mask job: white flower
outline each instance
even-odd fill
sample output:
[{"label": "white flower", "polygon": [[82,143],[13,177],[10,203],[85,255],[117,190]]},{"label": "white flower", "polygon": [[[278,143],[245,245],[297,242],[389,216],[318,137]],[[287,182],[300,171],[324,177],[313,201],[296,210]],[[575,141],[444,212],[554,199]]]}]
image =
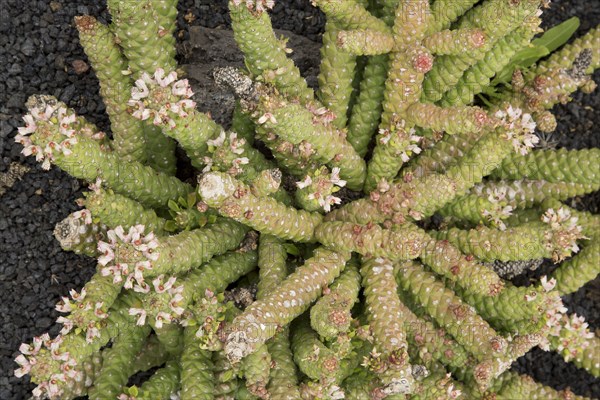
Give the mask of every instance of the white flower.
[{"label": "white flower", "polygon": [[34,364],[22,354],[15,358],[15,362],[21,367],[14,371],[14,375],[18,378],[20,378],[26,374],[30,372],[31,368]]},{"label": "white flower", "polygon": [[[23,127],[19,127],[18,130],[19,135],[25,136],[35,132],[37,128],[37,126],[33,117],[31,114],[28,114],[23,117],[23,119],[26,125]],[[18,141],[16,136],[14,140]]]},{"label": "white flower", "polygon": [[329,195],[324,198],[325,199],[321,198],[319,200],[319,204],[323,207],[326,212],[329,212],[331,209],[331,205],[337,204],[341,204],[341,199],[332,195]]},{"label": "white flower", "polygon": [[312,180],[310,176],[308,174],[303,181],[296,182],[296,186],[300,189],[307,187],[312,184]]},{"label": "white flower", "polygon": [[131,98],[134,100],[140,100],[147,97],[149,94],[149,90],[144,79],[139,79],[135,81],[135,85],[131,90]]},{"label": "white flower", "polygon": [[218,147],[222,146],[226,139],[226,132],[223,130],[222,129],[219,135],[219,136],[214,139],[208,140],[206,143],[210,146]]},{"label": "white flower", "polygon": [[238,165],[244,165],[249,163],[249,159],[246,157],[240,157],[242,158],[237,158],[233,160],[233,164],[237,166]]},{"label": "white flower", "polygon": [[135,324],[141,326],[145,325],[145,321],[147,316],[147,312],[143,309],[137,308],[130,308],[128,312],[131,316],[139,315],[139,316]]},{"label": "white flower", "polygon": [[114,260],[115,256],[114,255],[113,248],[110,244],[103,241],[99,241],[97,247],[98,251],[102,254],[98,259],[98,263],[103,266],[106,266],[110,261]]},{"label": "white flower", "polygon": [[155,321],[156,328],[160,329],[163,325],[163,323],[169,323],[173,320],[170,314],[165,312],[158,312]]},{"label": "white flower", "polygon": [[341,171],[339,167],[333,167],[331,173],[330,182],[340,187],[344,187],[345,186],[347,182],[344,180],[340,179],[340,175],[339,177],[340,171]]},{"label": "white flower", "polygon": [[175,71],[171,71],[165,78],[165,73],[164,69],[160,68],[158,68],[155,72],[154,77],[157,83],[162,87],[166,87],[177,80],[177,74]]},{"label": "white flower", "polygon": [[73,321],[72,320],[62,316],[61,316],[57,318],[56,322],[59,323],[63,324],[63,327],[60,332],[61,335],[65,335],[71,331],[74,325]]},{"label": "white flower", "polygon": [[257,124],[263,124],[269,121],[273,124],[275,124],[278,122],[272,113],[266,113],[260,117],[257,122],[259,123]]},{"label": "white flower", "polygon": [[549,280],[548,281],[547,276],[544,275],[541,279],[540,282],[545,291],[548,292],[555,288],[557,282],[556,279],[553,278]]},{"label": "white flower", "polygon": [[156,278],[152,281],[152,283],[155,289],[156,293],[163,293],[169,291],[172,287],[176,280],[176,278],[175,277],[171,277],[166,281],[168,282],[163,283],[164,277],[163,273]]},{"label": "white flower", "polygon": [[379,133],[380,135],[379,140],[381,143],[382,144],[387,144],[390,140],[392,136],[390,130],[386,129],[379,129]]},{"label": "white flower", "polygon": [[187,98],[193,97],[193,93],[187,79],[183,79],[176,82],[175,83],[172,88],[172,94],[177,96],[181,96]]}]

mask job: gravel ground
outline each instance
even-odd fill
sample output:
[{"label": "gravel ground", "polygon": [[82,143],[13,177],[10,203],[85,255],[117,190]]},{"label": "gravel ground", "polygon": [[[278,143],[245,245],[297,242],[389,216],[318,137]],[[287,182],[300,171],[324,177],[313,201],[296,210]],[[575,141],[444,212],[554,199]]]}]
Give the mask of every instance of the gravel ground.
[{"label": "gravel ground", "polygon": [[[60,328],[53,322],[58,316],[53,305],[72,288],[79,289],[92,275],[95,264],[93,260],[63,252],[51,235],[54,225],[77,208],[74,201],[81,196],[82,184],[54,167],[46,173],[34,161],[19,154],[21,147],[14,144],[13,139],[25,111],[24,102],[33,93],[53,94],[107,132],[109,128],[94,71],[86,70],[87,64],[72,22],[75,15],[90,14],[105,22],[109,19],[104,1],[84,0],[35,1],[3,0],[0,10],[0,147],[2,154],[0,161],[0,313],[0,400],[26,399],[33,386],[27,379],[13,378],[14,360],[19,344],[47,331],[55,335]],[[600,133],[596,127],[600,126],[600,96],[597,90],[594,95],[575,94],[573,103],[555,109],[560,124],[554,139],[562,146],[576,148],[600,146]],[[560,389],[570,386],[576,393],[600,398],[600,381],[564,362],[555,354],[533,351],[517,361],[516,369],[531,374],[536,380]],[[193,45],[199,41],[192,37],[198,26],[227,30],[229,23],[225,0],[181,0],[179,22],[181,30],[179,37],[181,64],[194,65],[198,56]],[[288,30],[313,41],[319,41],[324,19],[322,14],[311,7],[308,0],[280,0],[272,13],[275,28]],[[600,22],[600,2],[576,1],[555,1],[544,18],[550,26],[571,16],[579,16],[582,22],[578,35]],[[570,310],[586,316],[594,328],[600,328],[600,283],[597,279],[566,299]],[[295,57],[306,76],[313,80],[318,66],[317,46],[297,37]],[[597,193],[577,203],[581,207],[598,213],[599,197]],[[231,60],[209,50],[210,62],[230,64],[240,60]],[[31,169],[24,175],[13,165],[18,161]],[[215,108],[219,103],[206,101],[206,109]]]}]

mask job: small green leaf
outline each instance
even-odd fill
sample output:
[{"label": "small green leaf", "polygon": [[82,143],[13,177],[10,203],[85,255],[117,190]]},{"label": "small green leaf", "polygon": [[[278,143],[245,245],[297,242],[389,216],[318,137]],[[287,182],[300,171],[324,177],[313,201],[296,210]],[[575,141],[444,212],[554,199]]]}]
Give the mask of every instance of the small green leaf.
[{"label": "small green leaf", "polygon": [[193,208],[197,202],[196,193],[194,190],[193,192],[189,193],[187,197],[187,207],[189,208]]},{"label": "small green leaf", "polygon": [[233,379],[234,377],[234,371],[232,370],[227,370],[221,374],[221,381],[223,382],[227,382]]},{"label": "small green leaf", "polygon": [[168,199],[168,205],[169,209],[170,209],[177,212],[180,211],[180,208],[178,204],[174,201],[170,199],[169,201]]},{"label": "small green leaf", "polygon": [[174,222],[176,221],[169,220],[165,222],[164,226],[164,230],[168,232],[173,232],[177,230],[178,229],[178,225]]},{"label": "small green leaf", "polygon": [[549,54],[548,49],[542,46],[537,47],[530,47],[522,50],[516,54],[508,65],[500,72],[496,76],[491,83],[492,87],[502,83],[508,83],[512,78],[513,71],[517,68],[527,68],[541,58]]},{"label": "small green leaf", "polygon": [[579,19],[577,17],[573,17],[548,30],[539,38],[532,41],[533,46],[543,46],[550,52],[552,52],[567,42],[579,27],[580,23]]},{"label": "small green leaf", "polygon": [[139,393],[137,386],[133,385],[135,386],[131,386],[128,390],[129,395],[134,396],[132,397],[137,397]]},{"label": "small green leaf", "polygon": [[211,224],[216,222],[217,218],[217,216],[215,215],[211,215],[209,216],[208,217],[208,222],[211,223]]},{"label": "small green leaf", "polygon": [[182,198],[184,197],[179,197],[178,200],[178,204],[179,204],[184,207],[186,207],[187,203],[186,199]]},{"label": "small green leaf", "polygon": [[299,250],[294,244],[290,243],[285,243],[283,245],[287,253],[292,255],[294,256],[298,256],[300,255],[300,251]]}]

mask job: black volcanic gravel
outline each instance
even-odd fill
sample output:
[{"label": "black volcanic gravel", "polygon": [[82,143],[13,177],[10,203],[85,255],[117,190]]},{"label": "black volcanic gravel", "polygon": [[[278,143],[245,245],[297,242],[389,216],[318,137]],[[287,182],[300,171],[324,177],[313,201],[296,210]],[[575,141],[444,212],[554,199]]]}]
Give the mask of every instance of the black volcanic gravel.
[{"label": "black volcanic gravel", "polygon": [[[21,146],[14,143],[13,138],[25,112],[24,101],[34,93],[53,94],[105,131],[109,128],[102,101],[98,93],[98,83],[93,71],[76,73],[73,62],[86,61],[72,22],[75,15],[90,14],[106,23],[109,18],[104,1],[84,0],[31,1],[15,0],[2,0],[0,4],[0,150],[0,173],[6,172],[13,161],[19,161],[31,167],[28,173],[1,197],[0,208],[0,400],[18,400],[28,398],[34,385],[27,380],[13,377],[14,360],[20,342],[30,342],[32,337],[47,331],[55,335],[59,328],[54,322],[58,315],[54,308],[55,303],[72,288],[79,289],[92,275],[95,265],[93,260],[62,251],[52,236],[54,225],[77,208],[73,202],[81,195],[82,185],[55,167],[45,173],[33,159],[20,156]],[[572,148],[600,147],[600,96],[597,91],[592,95],[574,94],[574,101],[566,106],[557,106],[554,110],[560,123],[555,138],[561,146]],[[600,398],[600,381],[566,363],[555,354],[534,350],[517,361],[517,370],[531,374],[536,380],[559,389],[569,386],[578,394]],[[272,15],[275,28],[289,30],[319,42],[325,17],[305,0],[278,0]],[[180,0],[179,8],[180,41],[188,39],[187,29],[190,24],[213,28],[228,27],[230,23],[225,0]],[[554,1],[544,17],[546,26],[551,26],[572,16],[578,16],[582,21],[578,36],[600,22],[600,3],[584,0]],[[596,279],[565,300],[570,310],[586,316],[594,328],[600,328],[599,303],[600,282]],[[600,197],[597,193],[586,197],[580,205],[597,213]],[[595,82],[600,82],[600,76],[596,73]]]}]

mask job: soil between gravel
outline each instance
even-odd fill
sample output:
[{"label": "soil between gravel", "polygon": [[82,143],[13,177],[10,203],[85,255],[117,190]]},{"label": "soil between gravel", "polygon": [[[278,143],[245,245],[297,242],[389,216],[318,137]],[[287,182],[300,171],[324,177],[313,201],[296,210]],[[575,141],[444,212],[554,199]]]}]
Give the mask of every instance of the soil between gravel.
[{"label": "soil between gravel", "polygon": [[[14,361],[19,344],[48,331],[54,336],[60,328],[54,322],[58,316],[53,306],[70,288],[80,289],[92,275],[96,264],[94,260],[62,251],[52,236],[54,225],[76,209],[75,202],[85,187],[78,181],[54,167],[47,173],[33,160],[20,155],[21,146],[15,144],[13,139],[25,111],[24,102],[33,93],[53,94],[108,133],[109,127],[104,106],[98,92],[98,83],[93,70],[82,72],[80,60],[87,61],[78,40],[73,21],[74,15],[91,14],[103,22],[110,21],[104,1],[81,0],[37,1],[3,0],[0,6],[0,150],[0,174],[7,172],[11,163],[17,161],[32,169],[2,195],[0,203],[0,400],[18,400],[28,398],[33,386],[27,378],[18,379],[13,376]],[[179,62],[185,65],[191,77],[199,77],[215,65],[241,65],[240,54],[214,43],[218,41],[229,42],[231,35],[220,30],[229,29],[226,0],[181,0],[179,4]],[[279,0],[272,14],[274,28],[295,32],[289,44],[295,49],[293,57],[312,85],[318,72],[318,45],[325,18],[308,0]],[[573,103],[555,108],[559,125],[554,137],[561,146],[571,148],[600,147],[600,97],[598,89],[593,95],[575,94]],[[534,350],[516,362],[514,368],[533,376],[536,380],[559,389],[569,386],[577,394],[600,398],[600,380],[566,363],[557,354]],[[572,16],[581,18],[580,35],[600,22],[600,2],[560,0],[554,2],[544,14],[545,27],[551,26]],[[570,311],[585,316],[594,330],[600,328],[600,278],[564,299]],[[202,111],[210,110],[217,121],[226,123],[231,98],[213,87],[211,81],[200,79],[195,83],[196,92],[205,93],[201,98],[196,98]],[[600,205],[600,192],[577,201],[576,206],[598,213]],[[526,284],[552,267],[546,267],[519,279],[519,283]],[[596,73],[595,80],[600,84],[600,74]],[[199,26],[215,29],[210,31],[202,30]]]}]

